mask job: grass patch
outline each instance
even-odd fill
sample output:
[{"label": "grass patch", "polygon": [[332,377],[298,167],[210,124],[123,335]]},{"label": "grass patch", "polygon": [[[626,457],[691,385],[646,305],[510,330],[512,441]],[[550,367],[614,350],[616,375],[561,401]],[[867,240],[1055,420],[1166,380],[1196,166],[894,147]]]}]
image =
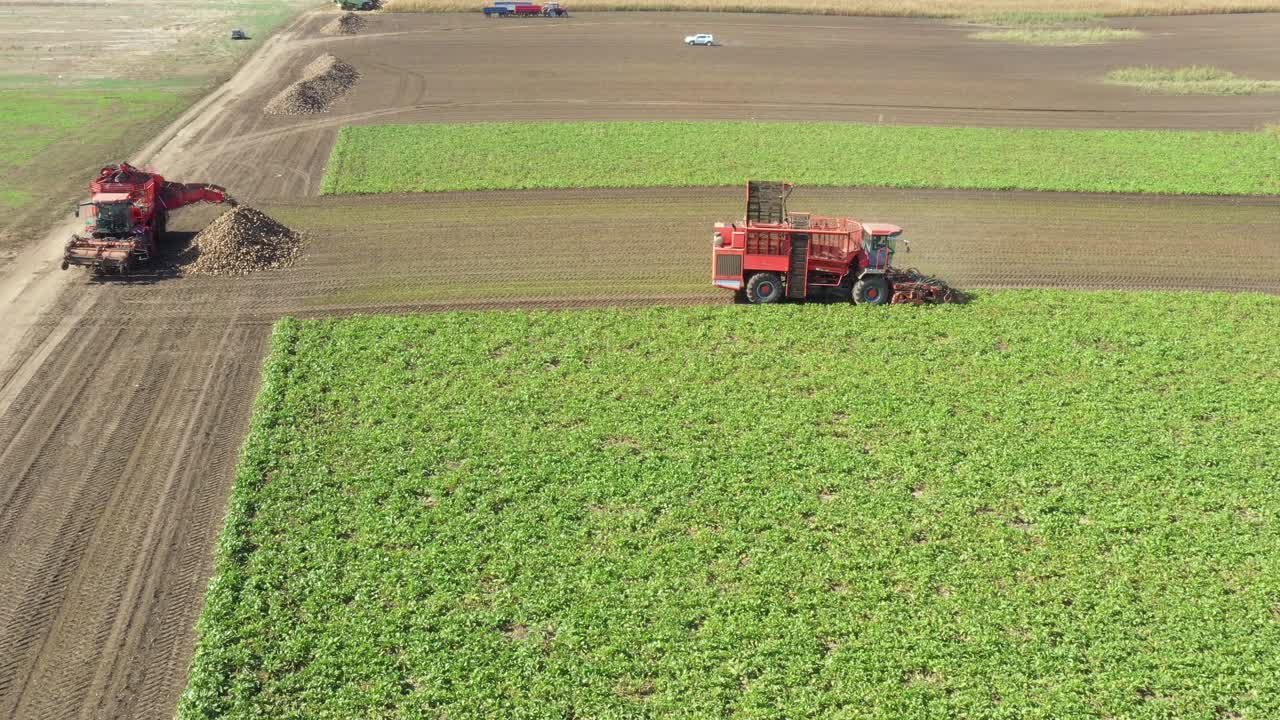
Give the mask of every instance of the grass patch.
[{"label": "grass patch", "polygon": [[1024,11],[1010,11],[981,16],[976,16],[969,19],[970,23],[1007,27],[1044,28],[1072,25],[1082,25],[1101,22],[1105,18],[1101,14],[1086,12]]},{"label": "grass patch", "polygon": [[1277,194],[1280,148],[1264,133],[994,129],[863,125],[829,123],[663,122],[579,122],[571,123],[480,123],[364,126],[342,128],[321,187],[328,194],[504,189],[737,185],[752,177],[778,177],[809,185],[1209,194]]},{"label": "grass patch", "polygon": [[1213,67],[1201,66],[1192,66],[1180,68],[1163,68],[1151,66],[1139,66],[1116,69],[1106,75],[1107,82],[1135,87],[1146,93],[1180,95],[1196,94],[1219,95],[1248,95],[1280,92],[1280,81],[1255,80]]},{"label": "grass patch", "polygon": [[[50,88],[38,89],[0,89],[0,212],[8,216],[42,205],[46,194],[30,192],[33,180],[55,168],[66,170],[80,167],[96,158],[105,158],[102,162],[121,159],[112,155],[113,149],[133,146],[144,133],[152,132],[183,110],[195,97],[194,93],[160,89],[94,88]],[[86,185],[89,178],[86,174],[79,184]]]},{"label": "grass patch", "polygon": [[1000,292],[953,307],[775,306],[541,313],[467,313],[279,323],[240,465],[180,718],[529,717],[1169,718],[1280,715],[1280,495],[1274,492],[1280,452],[1272,438],[1280,417],[1280,299],[1256,295]]},{"label": "grass patch", "polygon": [[[1275,0],[1065,0],[1061,2],[1054,0],[580,0],[571,5],[574,11],[618,10],[659,11],[754,12],[863,16],[966,18],[986,16],[1005,16],[1013,18],[1029,18],[1035,16],[1140,16],[1280,11],[1280,3]],[[386,10],[393,12],[477,12],[477,5],[466,0],[386,0]]]},{"label": "grass patch", "polygon": [[976,32],[969,37],[981,40],[988,40],[1042,46],[1078,46],[1144,38],[1144,33],[1136,30],[1108,28],[1098,28],[1050,29],[1027,29]]}]

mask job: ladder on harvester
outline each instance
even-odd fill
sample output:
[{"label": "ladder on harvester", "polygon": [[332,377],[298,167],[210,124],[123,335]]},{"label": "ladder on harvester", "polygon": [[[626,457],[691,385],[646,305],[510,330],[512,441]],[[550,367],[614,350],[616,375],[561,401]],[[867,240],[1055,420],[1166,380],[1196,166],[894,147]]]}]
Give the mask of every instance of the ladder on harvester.
[{"label": "ladder on harvester", "polygon": [[[787,298],[792,299],[805,299],[807,292],[807,265],[809,234],[792,232],[790,236],[790,247],[787,280]],[[794,213],[788,216],[792,227],[798,229],[807,229],[809,225],[809,214]]]},{"label": "ladder on harvester", "polygon": [[787,279],[787,298],[792,299],[805,299],[807,291],[807,261],[809,236],[806,234],[792,233],[790,237],[791,241]]}]

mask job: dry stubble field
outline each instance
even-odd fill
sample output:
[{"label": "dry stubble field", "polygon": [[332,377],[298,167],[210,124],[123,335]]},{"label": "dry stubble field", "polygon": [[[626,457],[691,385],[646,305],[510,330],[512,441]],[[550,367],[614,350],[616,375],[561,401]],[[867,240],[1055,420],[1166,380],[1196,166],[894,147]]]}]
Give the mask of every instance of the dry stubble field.
[{"label": "dry stubble field", "polygon": [[[1264,49],[1280,27],[1280,15],[1135,19],[1152,34],[1148,45],[1052,50],[986,45],[967,39],[968,28],[926,21],[713,15],[582,15],[569,23],[488,25],[475,16],[373,16],[366,35],[334,38],[315,34],[329,16],[304,18],[242,72],[236,85],[161,149],[153,163],[177,179],[214,181],[311,235],[308,255],[296,269],[234,280],[147,278],[128,283],[99,283],[72,275],[51,313],[36,318],[0,378],[0,701],[0,714],[15,717],[168,717],[183,686],[210,558],[271,322],[282,313],[313,314],[437,308],[724,302],[703,283],[709,223],[739,214],[737,189],[567,192],[329,198],[315,195],[336,128],[348,123],[516,119],[772,118],[968,124],[1252,129],[1280,110],[1275,98],[1144,98],[1088,80],[1110,65],[1169,61],[1183,52],[1260,77],[1280,77],[1280,60]],[[917,242],[909,261],[973,286],[1158,287],[1278,290],[1280,210],[1269,201],[986,193],[808,190],[794,195],[794,206],[902,222]],[[268,118],[259,109],[302,66],[326,50],[355,64],[365,76],[327,116]],[[690,61],[677,40],[695,22],[727,38],[726,46]],[[178,242],[215,213],[202,208],[175,217]],[[531,64],[537,87],[503,70],[520,58]],[[758,86],[778,88],[768,102],[745,105],[740,96]],[[821,70],[834,64],[857,70],[834,78]]]}]

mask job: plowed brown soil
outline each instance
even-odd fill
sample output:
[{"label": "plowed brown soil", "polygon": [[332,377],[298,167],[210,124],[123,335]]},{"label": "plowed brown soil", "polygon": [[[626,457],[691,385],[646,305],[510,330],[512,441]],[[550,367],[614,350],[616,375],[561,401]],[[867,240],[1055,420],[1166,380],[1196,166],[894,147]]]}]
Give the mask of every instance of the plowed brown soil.
[{"label": "plowed brown soil", "polygon": [[[729,294],[708,286],[711,222],[741,218],[743,198],[738,188],[475,193],[313,199],[270,207],[273,215],[308,234],[308,259],[297,268],[245,291],[261,298],[276,297],[276,312],[330,314],[392,306],[399,309],[599,303],[729,302]],[[798,188],[788,207],[901,223],[913,249],[898,256],[898,264],[938,274],[964,288],[1047,287],[1090,289],[1182,289],[1280,292],[1280,205],[1267,199],[1236,200],[1225,215],[1221,200],[1064,194]]]},{"label": "plowed brown soil", "polygon": [[[1149,98],[1091,81],[1111,65],[1211,63],[1256,77],[1280,77],[1280,56],[1268,51],[1280,27],[1277,15],[1131,20],[1151,35],[1141,43],[1074,49],[1020,48],[968,40],[969,28],[936,22],[724,15],[582,15],[565,22],[486,22],[477,16],[370,16],[365,35],[319,35],[331,11],[295,23],[139,160],[179,177],[215,182],[308,237],[307,256],[293,268],[241,277],[141,277],[105,283],[55,270],[61,234],[16,261],[0,284],[0,718],[170,717],[185,680],[197,614],[271,322],[284,313],[308,315],[466,307],[541,307],[730,301],[707,285],[710,222],[739,217],[740,189],[529,192],[333,198],[313,197],[337,126],[354,122],[500,119],[775,118],[1011,125],[1246,128],[1280,113],[1274,98]],[[1280,291],[1280,207],[1273,200],[803,189],[792,195],[791,208],[893,221],[906,226],[915,251],[900,260],[969,287],[1183,288]],[[266,117],[259,108],[323,51],[359,66],[362,80],[329,117]],[[191,208],[172,217],[171,254],[220,213],[220,208]],[[725,46],[687,49],[678,40],[690,32],[715,32]]]},{"label": "plowed brown soil", "polygon": [[[1030,47],[970,39],[972,24],[931,20],[680,13],[581,13],[565,20],[489,21],[478,14],[371,14],[359,36],[320,35],[331,14],[316,16],[258,85],[251,86],[186,149],[182,171],[203,173],[253,199],[317,194],[329,150],[342,125],[486,120],[665,119],[813,120],[983,126],[1253,130],[1280,121],[1280,96],[1153,96],[1100,82],[1110,68],[1138,65],[1215,65],[1253,78],[1280,79],[1280,54],[1267,51],[1280,33],[1280,14],[1131,18],[1109,22],[1145,31],[1146,39],[1075,48]],[[335,54],[360,69],[361,79],[337,108],[319,117],[266,116],[246,110],[264,105],[322,51]],[[692,32],[714,32],[723,46],[689,48],[681,40]]]}]

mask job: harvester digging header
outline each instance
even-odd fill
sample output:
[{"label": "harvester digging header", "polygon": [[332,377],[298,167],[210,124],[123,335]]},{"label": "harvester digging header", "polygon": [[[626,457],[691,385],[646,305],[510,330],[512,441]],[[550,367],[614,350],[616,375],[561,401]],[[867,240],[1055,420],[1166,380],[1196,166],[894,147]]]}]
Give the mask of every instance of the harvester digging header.
[{"label": "harvester digging header", "polygon": [[62,266],[64,270],[73,265],[88,267],[99,273],[127,273],[141,263],[147,262],[157,254],[159,241],[164,235],[169,212],[184,206],[200,202],[237,204],[222,187],[208,184],[185,184],[167,181],[159,175],[143,171],[126,163],[104,167],[90,184],[90,200],[77,206],[76,216],[85,218],[84,234],[75,234],[66,246]]},{"label": "harvester digging header", "polygon": [[735,291],[737,298],[752,303],[773,303],[785,298],[803,300],[828,291],[848,292],[856,304],[910,303],[914,304],[964,302],[964,295],[937,279],[891,266],[903,228],[895,225],[786,212],[785,204],[793,184],[767,181],[749,181],[745,222],[714,224],[712,272],[714,286]]}]

